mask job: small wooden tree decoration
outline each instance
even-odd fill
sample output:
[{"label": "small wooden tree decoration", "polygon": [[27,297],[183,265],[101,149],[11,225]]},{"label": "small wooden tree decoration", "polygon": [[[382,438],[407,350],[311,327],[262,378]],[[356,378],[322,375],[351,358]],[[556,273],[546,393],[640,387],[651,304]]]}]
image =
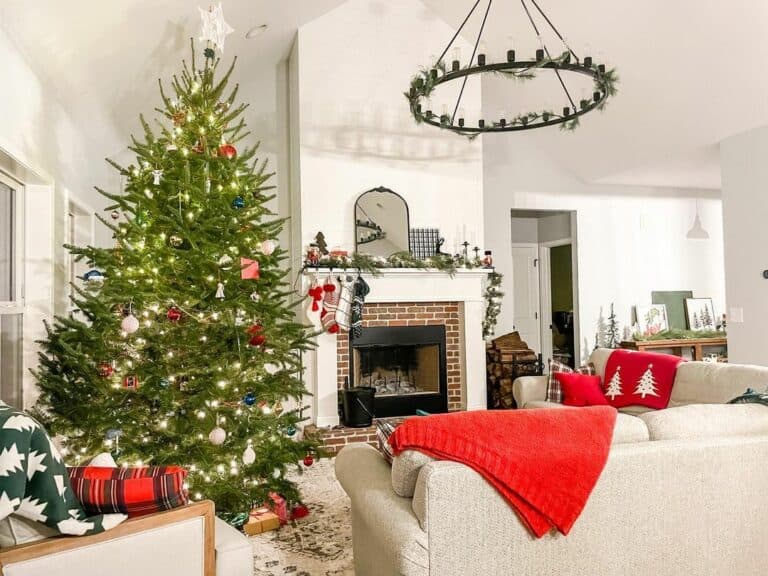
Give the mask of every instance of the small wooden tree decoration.
[{"label": "small wooden tree decoration", "polygon": [[315,237],[315,242],[318,248],[322,255],[328,255],[327,243],[326,243],[324,235],[320,230]]},{"label": "small wooden tree decoration", "polygon": [[619,347],[620,341],[620,332],[619,327],[614,310],[614,303],[611,303],[606,332],[605,344],[607,348],[615,349]]}]

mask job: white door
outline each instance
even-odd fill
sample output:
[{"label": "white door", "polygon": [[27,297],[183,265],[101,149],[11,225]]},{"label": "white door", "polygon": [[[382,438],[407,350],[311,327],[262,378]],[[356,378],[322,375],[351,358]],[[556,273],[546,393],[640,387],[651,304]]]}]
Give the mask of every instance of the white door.
[{"label": "white door", "polygon": [[526,342],[530,348],[539,353],[541,352],[541,341],[539,283],[538,259],[539,255],[537,244],[517,244],[512,246],[512,283],[514,328],[518,331],[522,340]]}]

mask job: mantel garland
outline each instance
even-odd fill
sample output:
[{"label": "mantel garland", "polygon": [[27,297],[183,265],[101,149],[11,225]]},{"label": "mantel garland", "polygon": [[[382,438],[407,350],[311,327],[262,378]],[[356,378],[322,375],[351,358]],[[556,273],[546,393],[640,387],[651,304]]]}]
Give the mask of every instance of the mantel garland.
[{"label": "mantel garland", "polygon": [[[302,271],[347,270],[353,269],[360,273],[368,273],[374,276],[381,276],[381,269],[401,268],[429,270],[438,270],[449,274],[453,277],[459,269],[488,269],[479,257],[465,259],[459,255],[437,254],[429,258],[423,259],[416,258],[409,252],[398,252],[386,258],[382,257],[373,257],[365,254],[353,253],[345,257],[326,255],[322,256],[316,264],[305,263]],[[482,325],[483,337],[487,338],[493,335],[501,309],[501,304],[504,294],[501,290],[503,275],[493,270],[489,273],[484,292],[485,310]]]}]

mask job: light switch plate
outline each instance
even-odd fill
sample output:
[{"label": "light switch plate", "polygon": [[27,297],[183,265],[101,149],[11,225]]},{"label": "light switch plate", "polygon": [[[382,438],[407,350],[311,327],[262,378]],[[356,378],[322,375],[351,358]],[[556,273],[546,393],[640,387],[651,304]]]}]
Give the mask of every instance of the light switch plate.
[{"label": "light switch plate", "polygon": [[742,307],[731,307],[729,311],[728,323],[744,323],[744,311]]}]

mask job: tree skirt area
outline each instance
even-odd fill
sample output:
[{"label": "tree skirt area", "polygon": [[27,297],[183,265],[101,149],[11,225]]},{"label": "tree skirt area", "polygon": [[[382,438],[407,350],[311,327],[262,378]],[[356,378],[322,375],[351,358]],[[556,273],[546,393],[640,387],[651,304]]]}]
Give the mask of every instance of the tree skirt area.
[{"label": "tree skirt area", "polygon": [[351,520],[350,501],[335,478],[332,459],[322,459],[296,478],[310,513],[309,517],[287,524],[278,530],[250,537],[254,551],[254,576],[354,576],[352,553]]}]

